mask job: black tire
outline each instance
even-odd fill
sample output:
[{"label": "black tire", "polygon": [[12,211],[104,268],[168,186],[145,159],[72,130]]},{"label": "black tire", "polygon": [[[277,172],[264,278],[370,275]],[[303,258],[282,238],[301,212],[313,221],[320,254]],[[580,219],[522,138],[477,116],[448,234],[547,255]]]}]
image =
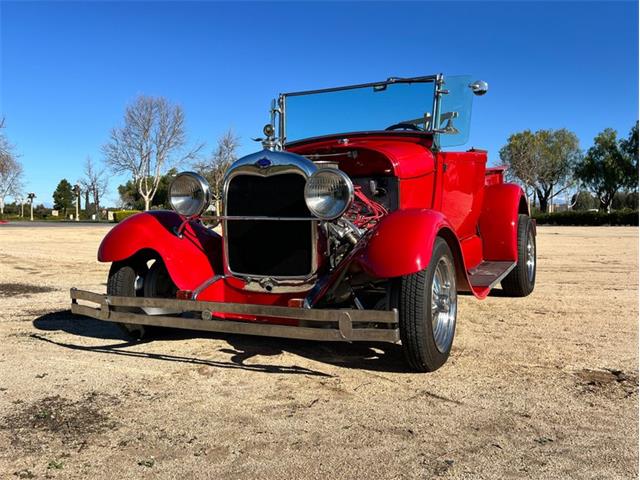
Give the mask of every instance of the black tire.
[{"label": "black tire", "polygon": [[[441,367],[448,359],[455,334],[455,322],[457,311],[456,273],[454,259],[449,247],[444,239],[438,237],[435,241],[431,260],[427,268],[419,272],[401,277],[398,303],[400,320],[400,332],[402,345],[405,356],[411,368],[419,372],[432,372]],[[434,314],[432,302],[433,283],[437,268],[441,261],[451,268],[451,277],[448,291],[451,291],[453,300],[449,303],[453,309],[453,320],[447,331],[447,338],[444,345],[437,346],[435,337],[433,324]]]},{"label": "black tire", "polygon": [[[175,298],[175,288],[163,263],[159,260],[155,260],[151,267],[147,269],[147,263],[143,261],[117,262],[112,264],[109,274],[107,285],[107,293],[114,296],[137,297]],[[157,334],[160,328],[151,326],[127,323],[116,323],[132,339],[140,340],[153,337]],[[143,313],[139,308],[113,307],[118,311]],[[139,277],[143,283],[136,288],[136,281]]]},{"label": "black tire", "polygon": [[[517,234],[518,248],[518,260],[516,266],[501,282],[502,289],[507,296],[516,297],[523,297],[528,295],[533,291],[535,286],[537,261],[536,256],[536,246],[535,231],[533,222],[529,216],[524,214],[520,214],[518,220],[518,230]],[[531,254],[533,259],[532,265],[527,262],[531,262]]]},{"label": "black tire", "polygon": [[[135,286],[138,275],[137,269],[133,265],[117,263],[113,263],[110,269],[107,285],[107,295],[133,297],[138,296],[136,290]],[[145,335],[145,326],[141,325],[128,324],[124,323],[116,323],[117,326],[128,336],[137,340],[142,339]],[[131,309],[127,309],[123,307],[113,307],[117,311],[131,311]]]}]

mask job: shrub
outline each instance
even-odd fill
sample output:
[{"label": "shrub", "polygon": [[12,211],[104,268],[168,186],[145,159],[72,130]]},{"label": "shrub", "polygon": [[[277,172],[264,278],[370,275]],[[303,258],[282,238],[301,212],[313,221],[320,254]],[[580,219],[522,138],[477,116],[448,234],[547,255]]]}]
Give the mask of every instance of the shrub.
[{"label": "shrub", "polygon": [[553,213],[537,213],[533,215],[538,225],[580,226],[596,226],[601,225],[620,226],[625,225],[638,226],[638,218],[639,214],[638,210],[623,209],[615,211],[609,213],[597,211],[569,211]]},{"label": "shrub", "polygon": [[119,210],[113,212],[115,222],[118,223],[127,218],[141,212],[138,210]]}]

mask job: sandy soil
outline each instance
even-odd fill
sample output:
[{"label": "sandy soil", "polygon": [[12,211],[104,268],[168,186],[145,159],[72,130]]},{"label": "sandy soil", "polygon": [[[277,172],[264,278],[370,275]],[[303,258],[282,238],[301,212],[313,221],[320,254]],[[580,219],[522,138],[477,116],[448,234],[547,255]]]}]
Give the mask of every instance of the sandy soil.
[{"label": "sandy soil", "polygon": [[527,299],[490,298],[481,302],[467,296],[461,299],[454,350],[448,364],[433,375],[406,372],[398,345],[348,345],[178,332],[149,343],[129,343],[113,325],[69,315],[68,289],[72,286],[104,292],[108,267],[95,261],[96,246],[109,227],[0,228],[0,478],[370,478],[637,478],[638,470],[638,228],[539,228],[539,273],[536,291]]}]

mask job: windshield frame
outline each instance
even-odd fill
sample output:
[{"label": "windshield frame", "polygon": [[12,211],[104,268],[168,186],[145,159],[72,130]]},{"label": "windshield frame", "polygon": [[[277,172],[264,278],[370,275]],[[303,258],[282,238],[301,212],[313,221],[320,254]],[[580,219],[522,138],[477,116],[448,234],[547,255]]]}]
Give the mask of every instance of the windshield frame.
[{"label": "windshield frame", "polygon": [[[444,75],[440,72],[439,74],[406,78],[395,77],[391,77],[383,81],[373,82],[321,89],[283,93],[279,95],[277,102],[274,100],[272,104],[271,115],[271,124],[275,126],[276,114],[278,117],[278,142],[282,147],[287,143],[286,134],[287,125],[286,110],[286,98],[291,97],[318,94],[349,90],[364,88],[386,88],[387,85],[406,83],[435,83],[432,110],[432,119],[438,119],[440,114],[440,100],[443,93],[440,88],[444,80]],[[430,134],[439,133],[439,131],[433,128],[435,123],[433,120],[428,129],[423,132]],[[335,132],[335,134],[346,133],[354,133],[352,132]],[[297,139],[292,142],[298,142],[303,139]]]}]

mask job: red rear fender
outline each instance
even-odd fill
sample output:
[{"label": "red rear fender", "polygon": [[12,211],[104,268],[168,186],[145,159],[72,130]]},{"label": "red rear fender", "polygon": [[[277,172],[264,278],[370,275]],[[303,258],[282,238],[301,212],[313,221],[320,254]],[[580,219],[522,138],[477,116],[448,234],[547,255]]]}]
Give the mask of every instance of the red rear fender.
[{"label": "red rear fender", "polygon": [[529,214],[523,190],[518,185],[507,183],[503,184],[496,184],[485,187],[485,191],[482,210],[479,220],[479,226],[483,243],[483,256],[485,260],[494,261],[517,261],[518,257],[517,240],[518,216],[521,213]]},{"label": "red rear fender", "polygon": [[98,250],[98,260],[102,262],[113,262],[125,260],[144,250],[151,250],[157,253],[164,262],[173,281],[178,288],[184,290],[193,290],[217,272],[222,272],[222,239],[218,234],[197,223],[188,223],[181,238],[175,232],[182,222],[182,218],[172,211],[153,211],[138,214],[128,218],[114,227],[103,240]]}]

